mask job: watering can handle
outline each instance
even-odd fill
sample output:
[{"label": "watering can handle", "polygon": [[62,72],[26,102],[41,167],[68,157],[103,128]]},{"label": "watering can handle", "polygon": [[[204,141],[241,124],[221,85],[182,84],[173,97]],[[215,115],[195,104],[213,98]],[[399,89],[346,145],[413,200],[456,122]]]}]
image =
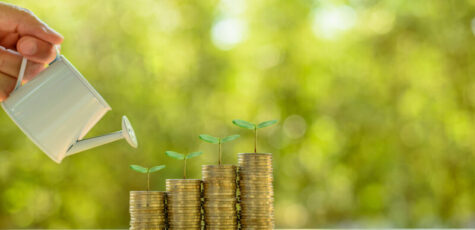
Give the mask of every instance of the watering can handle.
[{"label": "watering can handle", "polygon": [[[17,90],[21,85],[24,75],[26,68],[27,62],[28,60],[24,57],[23,56],[21,64],[20,69],[17,80],[15,87],[13,91]],[[57,53],[56,57],[50,64],[50,65],[55,62],[55,61],[59,59],[60,56],[58,47],[56,47],[56,53]]]},{"label": "watering can handle", "polygon": [[13,91],[17,90],[21,85],[24,75],[26,68],[27,60],[24,56],[21,63],[21,64],[19,73],[15,87]]}]

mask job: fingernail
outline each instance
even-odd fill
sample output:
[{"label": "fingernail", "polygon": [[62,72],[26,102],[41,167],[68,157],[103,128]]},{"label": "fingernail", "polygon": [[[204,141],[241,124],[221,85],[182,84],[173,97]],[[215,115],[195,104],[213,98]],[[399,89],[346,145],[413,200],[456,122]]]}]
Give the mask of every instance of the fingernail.
[{"label": "fingernail", "polygon": [[24,41],[21,46],[21,50],[24,55],[34,55],[37,51],[37,46],[35,42],[33,41]]}]

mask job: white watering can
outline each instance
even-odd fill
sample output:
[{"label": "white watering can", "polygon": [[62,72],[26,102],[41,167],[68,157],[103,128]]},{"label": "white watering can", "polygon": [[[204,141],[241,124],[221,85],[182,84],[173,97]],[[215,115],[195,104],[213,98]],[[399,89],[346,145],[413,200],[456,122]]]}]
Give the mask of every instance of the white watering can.
[{"label": "white watering can", "polygon": [[5,101],[1,103],[4,110],[17,125],[33,142],[55,162],[59,163],[66,157],[76,153],[124,138],[132,147],[136,148],[138,144],[133,128],[126,116],[122,116],[122,130],[102,136],[86,139],[82,139],[88,132],[103,116],[111,108],[102,97],[88,82],[81,74],[62,54],[47,68],[41,72],[32,80],[21,87],[21,84],[25,70],[27,59],[23,58],[15,89]]}]

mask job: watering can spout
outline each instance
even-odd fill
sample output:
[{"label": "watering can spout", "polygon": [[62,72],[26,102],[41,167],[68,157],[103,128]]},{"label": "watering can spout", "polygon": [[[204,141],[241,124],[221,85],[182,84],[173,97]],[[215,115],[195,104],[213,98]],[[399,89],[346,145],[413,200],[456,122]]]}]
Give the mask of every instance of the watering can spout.
[{"label": "watering can spout", "polygon": [[137,148],[138,144],[134,131],[129,121],[126,116],[122,116],[122,130],[112,133],[101,136],[96,137],[82,140],[79,140],[70,147],[66,153],[66,156],[72,155],[92,148],[112,142],[122,139],[126,139],[126,140],[132,147]]}]

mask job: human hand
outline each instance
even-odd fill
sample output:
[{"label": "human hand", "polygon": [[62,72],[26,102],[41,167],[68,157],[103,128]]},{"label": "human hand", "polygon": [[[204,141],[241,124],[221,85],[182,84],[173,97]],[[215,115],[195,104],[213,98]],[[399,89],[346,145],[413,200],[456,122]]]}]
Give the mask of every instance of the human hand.
[{"label": "human hand", "polygon": [[28,62],[23,81],[26,82],[31,79],[45,68],[47,64],[54,60],[56,56],[56,50],[55,46],[62,43],[63,37],[58,33],[49,27],[30,11],[10,4],[0,2],[0,101],[5,100],[14,88],[22,59],[24,57],[28,59]]}]

